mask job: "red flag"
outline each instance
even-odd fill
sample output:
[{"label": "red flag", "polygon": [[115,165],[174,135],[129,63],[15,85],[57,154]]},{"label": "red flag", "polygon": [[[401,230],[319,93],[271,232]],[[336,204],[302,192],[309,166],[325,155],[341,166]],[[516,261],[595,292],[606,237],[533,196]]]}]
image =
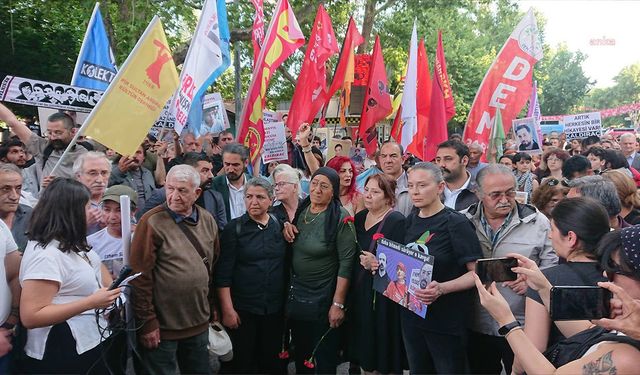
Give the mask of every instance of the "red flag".
[{"label": "red flag", "polygon": [[[489,140],[491,126],[494,122],[496,110],[500,109],[506,133],[510,131],[512,120],[516,118],[526,102],[532,89],[532,75],[533,67],[543,56],[542,46],[533,12],[531,9],[516,27],[492,64],[484,78],[474,100],[472,107],[469,113],[463,136],[464,143],[470,144],[477,141],[486,151]],[[486,160],[486,156],[483,152],[482,160]]]},{"label": "red flag", "polygon": [[350,102],[350,94],[351,86],[354,81],[355,59],[354,49],[365,41],[358,31],[353,18],[350,18],[347,31],[345,36],[340,54],[339,61],[334,73],[331,86],[326,94],[325,103],[325,108],[331,98],[338,89],[343,88],[340,100],[340,122],[344,127],[346,124],[345,111],[348,107]]},{"label": "red flag", "polygon": [[264,140],[263,111],[266,100],[266,93],[270,79],[277,68],[297,49],[304,44],[305,40],[291,8],[287,0],[279,0],[277,4],[265,38],[265,42],[257,60],[241,116],[240,127],[238,131],[238,142],[243,144],[249,148],[251,163],[259,156]]},{"label": "red flag", "polygon": [[429,120],[432,96],[432,82],[429,70],[429,64],[423,39],[421,39],[418,46],[418,57],[417,98],[416,104],[417,122],[417,131],[412,142],[407,148],[407,150],[422,160],[427,161],[432,160],[425,153],[425,149],[429,124]]},{"label": "red flag", "polygon": [[256,11],[254,17],[252,32],[252,41],[254,56],[254,68],[258,59],[260,51],[264,42],[264,15],[263,0],[251,0],[254,6]]},{"label": "red flag", "polygon": [[429,161],[436,157],[437,145],[448,139],[448,134],[447,123],[455,114],[455,106],[450,83],[446,69],[446,63],[442,40],[442,32],[439,30],[438,42],[434,67],[434,76],[431,94],[431,106],[429,114],[429,123],[427,129],[424,156],[424,161]]},{"label": "red flag", "polygon": [[287,125],[295,135],[301,123],[306,122],[311,123],[325,102],[327,93],[326,80],[326,61],[333,55],[338,53],[339,49],[329,16],[321,4],[319,5],[303,63],[296,87],[288,114]]},{"label": "red flag", "polygon": [[390,137],[394,139],[397,142],[399,142],[401,138],[402,130],[402,122],[401,118],[402,114],[402,107],[400,106],[397,111],[394,119],[390,133]]},{"label": "red flag", "polygon": [[359,130],[359,134],[369,155],[374,154],[377,148],[377,135],[376,123],[389,115],[393,109],[391,99],[388,90],[387,78],[384,63],[379,37],[377,35],[372,53],[370,73],[364,99]]}]

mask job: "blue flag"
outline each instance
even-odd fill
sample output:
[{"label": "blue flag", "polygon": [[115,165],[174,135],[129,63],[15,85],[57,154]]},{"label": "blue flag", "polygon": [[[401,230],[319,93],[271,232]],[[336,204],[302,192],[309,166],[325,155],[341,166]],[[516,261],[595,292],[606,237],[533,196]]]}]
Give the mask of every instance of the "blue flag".
[{"label": "blue flag", "polygon": [[[229,44],[230,38],[225,0],[206,0],[203,6],[202,13],[190,45],[182,70],[180,87],[174,98],[172,108],[176,119],[175,129],[179,134],[185,125],[197,135],[208,131],[201,128],[203,124],[203,99],[208,87],[229,67],[231,61]],[[183,116],[188,112],[188,119]],[[194,94],[190,98],[190,91]]]},{"label": "blue flag", "polygon": [[114,56],[112,52],[99,8],[99,3],[96,3],[91,18],[89,22],[75,67],[71,83],[71,85],[80,87],[105,91],[110,83],[115,77],[117,73]]}]

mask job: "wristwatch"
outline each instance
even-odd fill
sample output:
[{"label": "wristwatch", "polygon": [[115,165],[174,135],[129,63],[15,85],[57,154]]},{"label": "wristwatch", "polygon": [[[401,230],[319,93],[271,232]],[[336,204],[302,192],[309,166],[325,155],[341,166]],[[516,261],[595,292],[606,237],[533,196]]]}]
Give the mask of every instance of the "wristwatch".
[{"label": "wristwatch", "polygon": [[503,326],[498,329],[498,333],[503,336],[505,336],[512,330],[517,327],[521,327],[521,325],[519,321],[516,320]]}]

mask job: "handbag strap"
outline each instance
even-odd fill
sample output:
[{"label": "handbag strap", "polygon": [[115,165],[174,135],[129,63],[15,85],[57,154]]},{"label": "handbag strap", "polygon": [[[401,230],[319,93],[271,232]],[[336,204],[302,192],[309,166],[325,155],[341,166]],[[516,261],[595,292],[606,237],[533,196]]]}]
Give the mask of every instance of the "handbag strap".
[{"label": "handbag strap", "polygon": [[207,269],[209,276],[210,274],[210,265],[209,258],[207,257],[205,252],[201,245],[197,240],[192,232],[188,230],[183,220],[178,225],[189,241],[195,249],[202,259],[203,263]]},{"label": "handbag strap", "polygon": [[[376,231],[374,235],[377,234],[381,233],[383,227],[385,222],[388,217],[388,216],[394,211],[390,210],[385,215],[381,221],[378,225]],[[369,250],[372,254],[376,246],[377,242],[372,239],[370,243]]]}]

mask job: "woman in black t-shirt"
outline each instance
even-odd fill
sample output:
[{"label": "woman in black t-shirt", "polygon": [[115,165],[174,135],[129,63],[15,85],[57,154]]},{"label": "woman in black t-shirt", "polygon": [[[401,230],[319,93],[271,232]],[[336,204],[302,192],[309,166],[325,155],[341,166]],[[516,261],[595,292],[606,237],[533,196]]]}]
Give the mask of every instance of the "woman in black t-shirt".
[{"label": "woman in black t-shirt", "polygon": [[[543,273],[553,286],[594,286],[600,281],[607,281],[598,263],[597,246],[601,238],[610,231],[608,214],[601,204],[590,198],[579,197],[566,199],[558,203],[551,213],[551,229],[550,236],[553,247],[558,255],[568,262],[545,269]],[[548,312],[538,292],[529,288],[527,294],[525,312],[525,333],[538,350],[543,351],[564,337],[552,322]],[[513,369],[517,374],[521,372],[519,362],[516,357]]]},{"label": "woman in black t-shirt", "polygon": [[406,309],[401,309],[402,332],[411,373],[468,373],[465,345],[465,312],[472,303],[471,296],[468,291],[474,286],[473,274],[476,260],[482,257],[481,247],[472,224],[465,216],[444,206],[440,199],[444,189],[444,182],[441,169],[432,163],[418,163],[408,171],[408,184],[409,194],[416,209],[407,218],[407,230],[404,243],[420,243],[419,247],[425,246],[430,254],[434,256],[432,280],[425,289],[417,289],[414,296],[429,306],[424,319]]}]

